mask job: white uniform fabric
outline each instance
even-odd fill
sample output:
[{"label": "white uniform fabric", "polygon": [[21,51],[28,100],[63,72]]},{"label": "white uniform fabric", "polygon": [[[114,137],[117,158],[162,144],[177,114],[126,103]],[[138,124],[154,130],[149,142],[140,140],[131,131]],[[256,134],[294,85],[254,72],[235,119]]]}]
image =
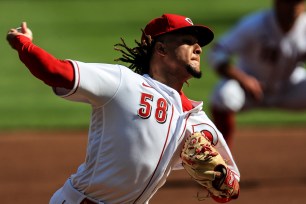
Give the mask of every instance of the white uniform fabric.
[{"label": "white uniform fabric", "polygon": [[[71,185],[80,192],[88,197],[106,204],[133,203],[147,203],[154,194],[164,183],[170,171],[180,163],[179,155],[184,140],[190,132],[208,129],[213,133],[217,148],[227,161],[239,180],[240,174],[231,154],[221,134],[202,110],[202,103],[193,102],[197,106],[189,112],[183,112],[179,94],[173,89],[152,79],[147,75],[142,76],[121,65],[116,65],[78,62],[70,60],[74,66],[76,78],[73,90],[55,89],[56,94],[69,100],[87,103],[92,106],[92,112],[89,133],[86,160],[70,178]],[[62,187],[53,197],[49,203],[56,204],[65,200],[67,204],[70,198],[66,198]]]},{"label": "white uniform fabric", "polygon": [[257,78],[264,85],[264,100],[261,102],[255,102],[249,95],[245,94],[243,90],[238,83],[232,80],[223,80],[217,87],[213,94],[212,103],[220,109],[235,111],[245,110],[256,107],[275,107],[287,109],[306,109],[306,72],[303,64],[306,58],[306,14],[300,15],[293,27],[288,33],[284,34],[278,26],[273,10],[264,10],[251,15],[245,18],[234,28],[227,34],[222,37],[208,55],[208,60],[211,66],[214,68],[221,64],[231,60],[236,60],[237,67],[247,73]]}]

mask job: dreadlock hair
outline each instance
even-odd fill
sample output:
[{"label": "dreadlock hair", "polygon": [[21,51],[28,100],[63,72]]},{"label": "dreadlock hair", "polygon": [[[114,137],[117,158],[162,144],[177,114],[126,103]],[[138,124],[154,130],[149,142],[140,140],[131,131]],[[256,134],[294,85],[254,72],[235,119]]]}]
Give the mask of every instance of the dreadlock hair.
[{"label": "dreadlock hair", "polygon": [[141,75],[149,73],[149,65],[152,53],[153,44],[154,44],[152,39],[150,35],[146,35],[143,30],[142,31],[144,38],[141,43],[136,40],[134,42],[138,45],[137,46],[133,48],[129,48],[125,42],[123,38],[121,38],[121,43],[115,44],[115,45],[114,49],[122,53],[122,57],[115,59],[115,61],[121,61],[125,63],[129,63],[131,65],[127,66],[136,73],[140,74]]}]

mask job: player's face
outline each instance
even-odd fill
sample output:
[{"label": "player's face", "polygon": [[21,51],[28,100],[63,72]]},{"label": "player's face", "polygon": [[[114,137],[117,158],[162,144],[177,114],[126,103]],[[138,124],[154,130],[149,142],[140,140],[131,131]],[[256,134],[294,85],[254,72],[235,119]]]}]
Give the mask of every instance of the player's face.
[{"label": "player's face", "polygon": [[174,34],[169,36],[169,38],[165,44],[169,60],[171,60],[173,64],[173,66],[176,66],[177,70],[175,70],[181,74],[185,74],[187,79],[188,78],[194,77],[196,78],[200,78],[202,74],[200,68],[200,55],[202,52],[202,50],[198,43],[198,41],[196,37],[192,35],[188,34]]}]

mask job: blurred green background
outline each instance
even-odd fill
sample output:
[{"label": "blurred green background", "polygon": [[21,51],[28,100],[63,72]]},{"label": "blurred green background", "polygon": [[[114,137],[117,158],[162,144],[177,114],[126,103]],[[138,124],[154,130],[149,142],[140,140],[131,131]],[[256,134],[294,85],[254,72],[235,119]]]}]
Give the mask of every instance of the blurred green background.
[{"label": "blurred green background", "polygon": [[[191,17],[195,23],[206,24],[214,30],[216,36],[215,40],[232,26],[243,16],[255,10],[269,7],[272,2],[265,0],[213,0],[155,0],[151,1],[141,0],[88,0],[84,1],[78,0],[6,0],[0,0],[0,33],[2,37],[0,45],[0,130],[33,129],[51,129],[55,128],[70,129],[83,129],[88,127],[90,115],[90,107],[84,104],[70,102],[54,96],[52,90],[34,77],[30,73],[19,60],[16,51],[11,49],[5,39],[7,31],[13,27],[18,27],[22,21],[26,21],[34,34],[34,42],[58,58],[65,59],[74,59],[86,62],[97,62],[114,63],[114,59],[121,55],[112,48],[123,37],[130,46],[134,45],[134,39],[140,39],[141,30],[148,21],[165,13],[175,13]],[[237,119],[239,125],[306,125],[306,111],[300,114],[274,110],[265,111],[258,110],[250,112],[239,114]],[[190,98],[206,102],[205,110],[209,116],[208,101],[213,87],[217,81],[217,77],[206,63],[205,54],[209,46],[204,48],[204,55],[201,62],[204,76],[201,80],[190,80],[190,86],[183,89]]]}]

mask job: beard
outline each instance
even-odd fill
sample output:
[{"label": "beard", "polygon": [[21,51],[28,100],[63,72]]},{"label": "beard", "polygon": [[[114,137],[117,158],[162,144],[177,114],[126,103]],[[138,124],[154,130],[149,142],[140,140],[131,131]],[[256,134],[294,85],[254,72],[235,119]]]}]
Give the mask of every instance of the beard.
[{"label": "beard", "polygon": [[189,64],[185,66],[187,67],[186,68],[187,72],[195,78],[200,79],[202,77],[202,73],[201,70],[197,70],[196,68]]}]

